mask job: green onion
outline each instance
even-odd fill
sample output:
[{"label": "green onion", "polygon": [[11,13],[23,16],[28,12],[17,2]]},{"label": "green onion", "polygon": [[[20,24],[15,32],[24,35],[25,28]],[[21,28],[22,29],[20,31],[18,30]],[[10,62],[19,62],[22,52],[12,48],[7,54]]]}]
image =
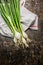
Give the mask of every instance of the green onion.
[{"label": "green onion", "polygon": [[14,38],[15,45],[16,43],[18,47],[21,43],[24,47],[24,44],[27,48],[28,46],[28,42],[30,42],[30,40],[27,35],[24,31],[21,24],[20,19],[20,0],[8,0],[10,1],[6,0],[8,1],[4,0],[3,1],[1,0],[0,3],[0,11],[1,15],[5,21],[5,22],[10,29],[13,34]]}]

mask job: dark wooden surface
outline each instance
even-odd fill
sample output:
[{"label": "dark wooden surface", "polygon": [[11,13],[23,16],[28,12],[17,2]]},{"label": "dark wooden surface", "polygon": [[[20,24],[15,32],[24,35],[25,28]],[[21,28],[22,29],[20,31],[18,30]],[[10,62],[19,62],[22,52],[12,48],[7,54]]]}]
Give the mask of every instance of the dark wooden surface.
[{"label": "dark wooden surface", "polygon": [[[34,30],[29,29],[25,32],[28,34],[29,38],[33,40],[30,44],[29,42],[29,48],[25,48],[23,49],[22,47],[20,48],[15,47],[12,39],[7,37],[5,37],[1,35],[0,36],[0,65],[43,65],[43,17],[42,19],[43,15],[39,17],[38,27],[39,27],[38,31],[34,31]],[[40,14],[42,13],[38,14],[38,17]],[[32,11],[32,10],[31,9],[31,11]],[[40,19],[40,17],[41,17],[41,18]]]}]

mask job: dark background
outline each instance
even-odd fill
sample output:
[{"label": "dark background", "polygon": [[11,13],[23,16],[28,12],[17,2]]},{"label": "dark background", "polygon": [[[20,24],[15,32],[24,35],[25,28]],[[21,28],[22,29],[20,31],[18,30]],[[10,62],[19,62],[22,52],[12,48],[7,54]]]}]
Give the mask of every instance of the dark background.
[{"label": "dark background", "polygon": [[[24,48],[24,50],[21,46],[20,48],[15,47],[13,42],[12,38],[5,37],[0,34],[0,65],[43,65],[43,0],[26,0],[26,2],[25,7],[31,11],[37,14],[39,18],[38,25],[38,29],[39,27],[38,31],[34,31],[34,30],[29,29],[25,32],[28,34],[29,38],[33,40],[30,44],[29,42],[29,48]],[[29,4],[30,4],[30,5],[29,6]]]}]

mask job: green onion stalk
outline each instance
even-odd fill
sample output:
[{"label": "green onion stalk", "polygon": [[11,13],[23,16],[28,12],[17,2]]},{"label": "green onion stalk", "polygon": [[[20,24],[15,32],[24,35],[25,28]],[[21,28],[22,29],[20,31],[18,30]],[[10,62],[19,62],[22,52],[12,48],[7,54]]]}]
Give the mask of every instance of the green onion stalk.
[{"label": "green onion stalk", "polygon": [[15,44],[15,45],[19,46],[20,45],[24,46],[24,44],[27,48],[28,47],[28,43],[31,41],[28,37],[28,36],[24,31],[21,24],[20,19],[20,0],[0,0],[0,13],[3,18],[5,21],[5,22],[10,29],[13,34],[13,40]]}]

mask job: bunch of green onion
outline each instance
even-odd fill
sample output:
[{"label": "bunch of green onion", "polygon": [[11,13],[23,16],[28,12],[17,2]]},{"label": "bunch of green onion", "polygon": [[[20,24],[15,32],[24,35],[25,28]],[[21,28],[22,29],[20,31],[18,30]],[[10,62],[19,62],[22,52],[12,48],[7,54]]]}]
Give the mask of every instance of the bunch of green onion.
[{"label": "bunch of green onion", "polygon": [[9,2],[6,1],[8,0],[0,0],[0,13],[3,18],[5,21],[5,22],[10,29],[13,34],[14,37],[13,38],[14,42],[17,46],[22,45],[24,46],[24,44],[27,48],[28,46],[28,42],[29,44],[30,40],[27,35],[24,31],[21,24],[20,19],[20,0],[9,0]]}]

